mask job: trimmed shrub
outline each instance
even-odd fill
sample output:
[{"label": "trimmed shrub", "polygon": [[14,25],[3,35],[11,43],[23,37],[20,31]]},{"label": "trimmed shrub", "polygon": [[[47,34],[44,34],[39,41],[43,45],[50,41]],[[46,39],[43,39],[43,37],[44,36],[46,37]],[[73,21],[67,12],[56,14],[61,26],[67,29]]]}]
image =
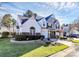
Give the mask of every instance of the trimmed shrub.
[{"label": "trimmed shrub", "polygon": [[22,41],[27,40],[28,36],[22,35],[15,35],[15,39],[18,41]]},{"label": "trimmed shrub", "polygon": [[9,36],[9,32],[2,32],[2,38],[7,38]]},{"label": "trimmed shrub", "polygon": [[[22,35],[15,35],[15,38],[17,41],[24,41],[24,40],[38,40],[38,39],[41,39],[41,37],[43,37],[42,35],[24,35],[22,34]],[[43,39],[43,38],[42,39]]]}]

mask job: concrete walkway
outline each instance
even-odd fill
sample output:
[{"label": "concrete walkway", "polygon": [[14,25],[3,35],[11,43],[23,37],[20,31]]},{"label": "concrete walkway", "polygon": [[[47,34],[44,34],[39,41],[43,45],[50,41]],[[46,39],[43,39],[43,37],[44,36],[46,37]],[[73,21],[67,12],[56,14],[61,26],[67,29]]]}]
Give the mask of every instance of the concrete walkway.
[{"label": "concrete walkway", "polygon": [[57,53],[50,56],[48,57],[63,57],[67,55],[76,49],[75,48],[75,47],[73,43],[68,41],[60,40],[57,42],[62,43],[69,46],[70,47],[62,51]]},{"label": "concrete walkway", "polygon": [[79,57],[79,45],[76,49],[64,57]]}]

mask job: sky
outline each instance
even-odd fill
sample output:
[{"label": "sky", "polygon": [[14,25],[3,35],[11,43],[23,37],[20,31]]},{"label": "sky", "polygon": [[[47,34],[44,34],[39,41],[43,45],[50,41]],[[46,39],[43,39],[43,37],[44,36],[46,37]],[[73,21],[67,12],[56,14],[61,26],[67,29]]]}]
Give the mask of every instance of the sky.
[{"label": "sky", "polygon": [[79,2],[0,2],[0,15],[7,14],[8,13],[12,14],[14,18],[16,18],[18,14],[23,14],[25,11],[30,10],[31,10],[35,13],[36,13],[41,16],[46,17],[50,15],[50,14],[54,14],[55,15],[55,19],[56,18],[59,20],[60,24],[64,24],[63,23],[67,24],[72,23],[72,21],[79,18]]}]

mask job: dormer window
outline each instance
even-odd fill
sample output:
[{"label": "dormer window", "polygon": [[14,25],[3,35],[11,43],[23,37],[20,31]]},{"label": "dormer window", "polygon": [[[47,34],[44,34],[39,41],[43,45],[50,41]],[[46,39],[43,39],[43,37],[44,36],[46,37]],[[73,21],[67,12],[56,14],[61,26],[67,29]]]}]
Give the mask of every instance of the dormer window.
[{"label": "dormer window", "polygon": [[44,26],[45,26],[44,22],[43,25]]},{"label": "dormer window", "polygon": [[61,27],[58,25],[56,25],[56,29],[59,29]]},{"label": "dormer window", "polygon": [[45,26],[45,23],[43,21],[43,26]]},{"label": "dormer window", "polygon": [[52,28],[52,24],[51,23],[47,23],[47,28]]},{"label": "dormer window", "polygon": [[19,28],[19,26],[15,26],[17,27],[18,30]]}]

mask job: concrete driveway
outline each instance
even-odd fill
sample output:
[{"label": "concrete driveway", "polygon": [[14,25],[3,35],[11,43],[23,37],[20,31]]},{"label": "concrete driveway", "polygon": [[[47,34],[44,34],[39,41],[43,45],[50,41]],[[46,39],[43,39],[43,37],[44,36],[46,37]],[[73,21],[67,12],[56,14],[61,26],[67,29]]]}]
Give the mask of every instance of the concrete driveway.
[{"label": "concrete driveway", "polygon": [[64,57],[79,57],[79,45],[76,49]]},{"label": "concrete driveway", "polygon": [[[74,50],[72,52],[65,56],[66,57],[79,57],[79,46],[76,46]],[[79,40],[79,38],[72,38],[75,40]]]}]

